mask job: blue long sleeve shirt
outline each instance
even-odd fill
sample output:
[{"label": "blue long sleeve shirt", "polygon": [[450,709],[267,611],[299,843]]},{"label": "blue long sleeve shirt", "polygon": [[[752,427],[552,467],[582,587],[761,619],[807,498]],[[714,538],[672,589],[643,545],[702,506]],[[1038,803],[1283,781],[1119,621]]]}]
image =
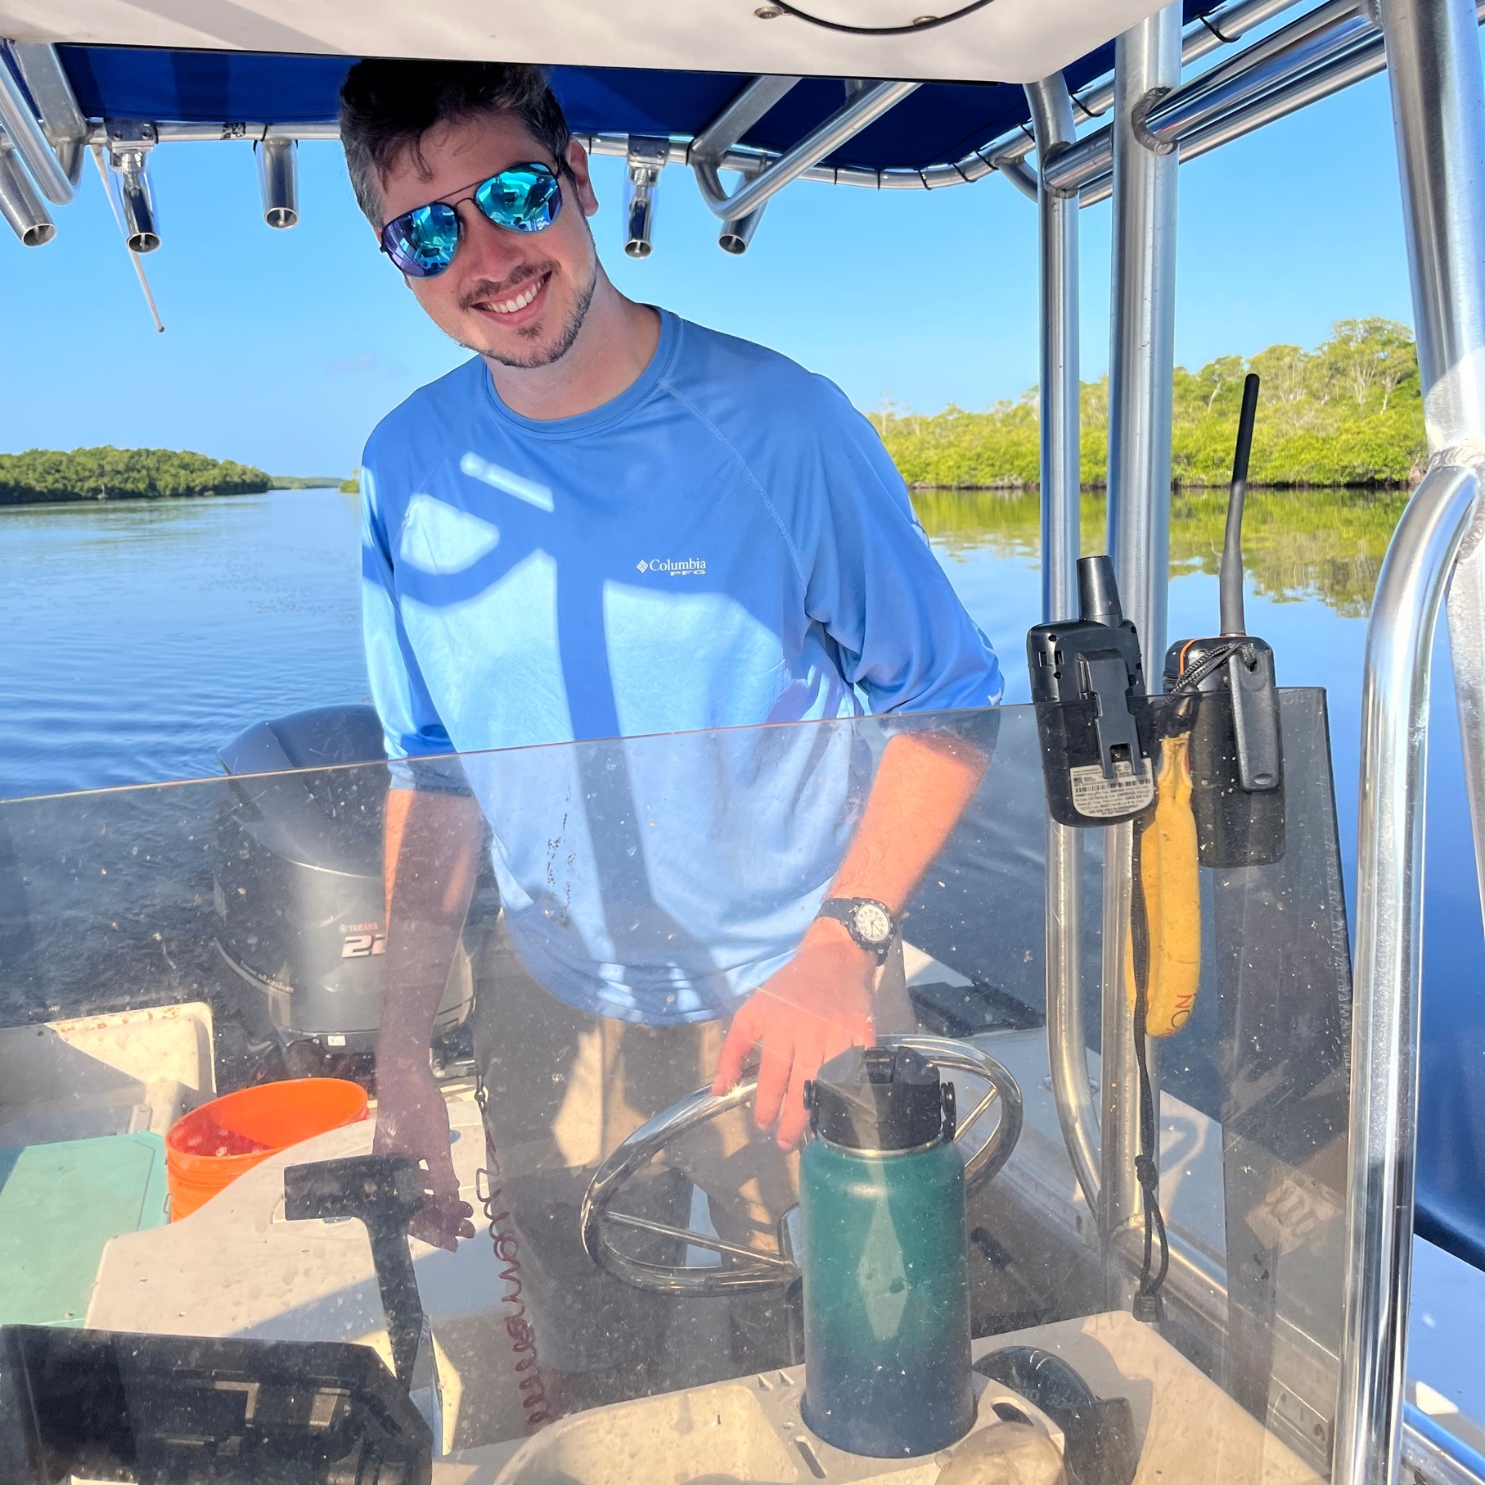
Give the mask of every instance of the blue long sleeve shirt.
[{"label": "blue long sleeve shirt", "polygon": [[846,725],[727,734],[716,729],[993,705],[1003,690],[995,655],[954,594],[913,514],[906,490],[875,432],[834,385],[773,352],[663,314],[659,343],[648,369],[619,397],[578,417],[537,422],[504,407],[479,357],[413,395],[374,430],[362,462],[364,616],[371,685],[392,759],[455,753],[493,828],[495,864],[510,933],[525,962],[555,993],[579,1007],[657,1025],[724,1014],[790,954],[845,853],[871,773],[860,729]]}]

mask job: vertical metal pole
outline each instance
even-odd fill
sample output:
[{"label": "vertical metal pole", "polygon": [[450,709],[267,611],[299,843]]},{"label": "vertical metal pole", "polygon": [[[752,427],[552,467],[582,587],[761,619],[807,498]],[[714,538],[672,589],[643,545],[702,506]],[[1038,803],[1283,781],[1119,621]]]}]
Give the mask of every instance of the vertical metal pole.
[{"label": "vertical metal pole", "polygon": [[[1406,210],[1419,357],[1430,451],[1435,454],[1485,437],[1485,102],[1471,19],[1458,4],[1421,10],[1417,5],[1385,7],[1384,16]],[[1461,548],[1448,595],[1449,630],[1479,882],[1485,887],[1485,520],[1477,517]]]},{"label": "vertical metal pole", "polygon": [[[1061,198],[1039,184],[1040,276],[1040,449],[1042,621],[1070,620],[1077,612],[1076,564],[1080,549],[1079,203],[1076,195]],[[1047,821],[1045,878],[1048,1052],[1055,1104],[1072,1165],[1091,1211],[1098,1216],[1098,1131],[1089,1082],[1081,993],[1081,832]],[[1026,86],[1041,169],[1055,150],[1076,138],[1071,99],[1060,73]]]},{"label": "vertical metal pole", "polygon": [[1139,124],[1153,102],[1180,82],[1180,5],[1169,5],[1119,37],[1116,41],[1109,442],[1109,543],[1125,612],[1140,632],[1148,679],[1160,669],[1165,645],[1168,582],[1177,182],[1178,154],[1155,154]]},{"label": "vertical metal pole", "polygon": [[1430,661],[1435,626],[1446,583],[1479,486],[1476,470],[1436,460],[1408,504],[1384,560],[1369,622],[1363,684],[1352,1066],[1346,1230],[1345,1311],[1333,1471],[1333,1485],[1387,1485],[1397,1474],[1409,1293],[1415,1171],[1421,941],[1423,810]]},{"label": "vertical metal pole", "polygon": [[1469,0],[1381,0],[1428,437],[1432,456],[1428,473],[1404,512],[1383,567],[1369,625],[1363,695],[1349,1186],[1347,1210],[1346,1309],[1333,1476],[1338,1485],[1382,1485],[1396,1478],[1408,1313],[1415,1178],[1421,955],[1423,809],[1431,649],[1438,609],[1451,568],[1449,616],[1478,862],[1485,837],[1485,563],[1480,516],[1471,519],[1485,463],[1485,115],[1474,6]]},{"label": "vertical metal pole", "polygon": [[1135,1161],[1138,1150],[1138,1074],[1133,1045],[1133,1021],[1125,993],[1123,945],[1128,934],[1132,836],[1129,824],[1104,829],[1101,978],[1102,984],[1100,1103],[1100,1228],[1104,1238],[1109,1307],[1126,1307],[1134,1291],[1123,1278],[1113,1241],[1116,1232],[1142,1219],[1142,1197],[1135,1179]]},{"label": "vertical metal pole", "polygon": [[[1116,43],[1112,252],[1108,537],[1124,608],[1140,632],[1147,678],[1159,671],[1165,643],[1168,575],[1176,211],[1178,158],[1174,150],[1160,155],[1142,127],[1143,116],[1157,99],[1180,83],[1182,7],[1172,3],[1121,35]],[[1104,1237],[1111,1244],[1119,1229],[1142,1216],[1134,1168],[1138,1127],[1137,1073],[1133,1045],[1133,1024],[1123,984],[1123,945],[1127,930],[1131,832],[1127,825],[1106,830],[1103,903],[1102,1128],[1101,1148]],[[1126,1298],[1123,1281],[1111,1284],[1110,1303]]]},{"label": "vertical metal pole", "polygon": [[[1077,196],[1061,197],[1039,185],[1038,202],[1040,237],[1040,479],[1041,483],[1042,615],[1045,623],[1075,618],[1077,610],[1076,565],[1080,550],[1080,509],[1079,204]],[[1056,148],[1070,144],[1075,137],[1071,99],[1060,73],[1026,86],[1040,166]]]}]

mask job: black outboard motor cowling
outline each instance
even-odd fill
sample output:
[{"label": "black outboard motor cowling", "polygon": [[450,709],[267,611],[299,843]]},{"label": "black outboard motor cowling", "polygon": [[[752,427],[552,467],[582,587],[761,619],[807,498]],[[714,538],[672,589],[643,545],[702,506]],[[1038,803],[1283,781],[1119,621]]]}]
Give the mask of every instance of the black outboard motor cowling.
[{"label": "black outboard motor cowling", "polygon": [[[389,783],[381,725],[371,705],[316,708],[253,725],[221,749],[218,756],[232,783],[217,815],[214,887],[220,953],[244,983],[243,1019],[287,1049],[304,1044],[322,1054],[370,1054],[379,1024],[386,934],[383,864],[383,818]],[[498,911],[498,896],[487,874],[477,890],[435,1024],[436,1036],[463,1024],[473,1000],[474,964]]]}]

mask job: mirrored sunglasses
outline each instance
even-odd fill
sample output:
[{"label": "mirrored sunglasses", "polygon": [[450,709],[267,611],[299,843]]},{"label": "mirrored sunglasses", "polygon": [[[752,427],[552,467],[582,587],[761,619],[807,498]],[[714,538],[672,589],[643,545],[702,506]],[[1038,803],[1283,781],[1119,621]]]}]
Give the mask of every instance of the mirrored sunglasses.
[{"label": "mirrored sunglasses", "polygon": [[469,199],[495,225],[515,232],[532,233],[546,230],[559,217],[563,197],[555,171],[540,162],[510,167],[480,183],[469,195],[451,203],[437,201],[402,214],[388,222],[381,231],[381,248],[404,274],[418,278],[434,277],[446,270],[453,260],[463,231],[457,208]]}]

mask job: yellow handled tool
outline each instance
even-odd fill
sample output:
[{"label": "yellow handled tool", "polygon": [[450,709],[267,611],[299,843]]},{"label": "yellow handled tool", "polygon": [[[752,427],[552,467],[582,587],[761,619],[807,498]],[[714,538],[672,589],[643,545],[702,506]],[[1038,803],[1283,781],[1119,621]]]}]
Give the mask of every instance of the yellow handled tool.
[{"label": "yellow handled tool", "polygon": [[[1142,894],[1147,928],[1147,965],[1145,1034],[1152,1037],[1168,1037],[1184,1027],[1195,1006],[1201,966],[1201,925],[1197,835],[1193,813],[1189,749],[1190,731],[1162,738],[1154,809],[1135,823],[1139,869],[1135,891]],[[1125,939],[1125,979],[1131,1010],[1138,1006],[1132,925]],[[1132,904],[1131,918],[1140,909],[1137,901]]]}]

